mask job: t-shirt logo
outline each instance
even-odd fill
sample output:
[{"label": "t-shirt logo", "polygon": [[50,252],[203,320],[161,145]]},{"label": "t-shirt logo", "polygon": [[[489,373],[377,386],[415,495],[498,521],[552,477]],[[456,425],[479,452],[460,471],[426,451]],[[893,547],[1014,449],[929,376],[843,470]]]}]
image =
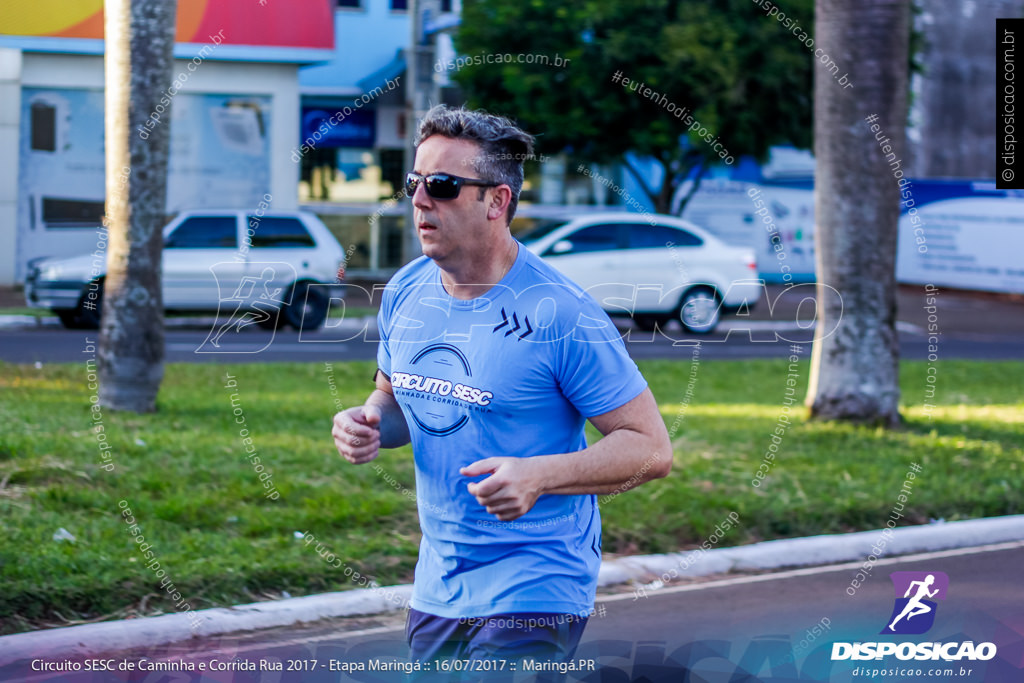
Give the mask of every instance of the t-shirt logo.
[{"label": "t-shirt logo", "polygon": [[502,321],[493,328],[492,332],[495,333],[505,328],[504,336],[507,337],[515,333],[519,340],[524,339],[533,332],[528,316],[524,314],[522,325],[517,314],[514,310],[510,319],[503,306],[501,310]]},{"label": "t-shirt logo", "polygon": [[494,397],[493,392],[472,385],[472,371],[468,360],[461,350],[451,344],[433,344],[418,352],[409,362],[412,372],[396,371],[391,374],[392,388],[396,396],[408,404],[413,422],[422,430],[434,436],[447,436],[456,432],[468,423],[472,411],[490,411],[488,407]]}]

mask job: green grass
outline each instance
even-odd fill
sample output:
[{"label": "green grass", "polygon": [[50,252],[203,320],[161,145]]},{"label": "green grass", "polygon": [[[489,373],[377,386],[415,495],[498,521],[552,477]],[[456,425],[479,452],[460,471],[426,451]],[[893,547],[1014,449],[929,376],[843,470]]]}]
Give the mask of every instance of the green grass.
[{"label": "green grass", "polygon": [[56,315],[48,309],[21,307],[0,307],[0,316],[29,316],[41,318]]},{"label": "green grass", "polygon": [[378,312],[378,308],[368,307],[348,306],[342,307],[335,303],[329,310],[329,317],[333,318],[340,317],[352,318],[375,317]]},{"label": "green grass", "polygon": [[[410,581],[420,540],[414,503],[368,467],[354,467],[340,460],[328,435],[333,412],[361,402],[370,388],[371,363],[231,365],[238,388],[224,389],[224,368],[208,365],[167,365],[157,413],[142,416],[104,412],[101,419],[115,468],[104,472],[90,414],[86,367],[81,364],[0,365],[0,527],[0,634],[71,621],[174,611],[173,606],[140,555],[121,516],[117,501],[126,500],[162,567],[194,609],[354,587],[352,582],[294,536],[310,531],[350,567],[383,584]],[[750,484],[766,450],[780,411],[786,376],[786,361],[701,362],[685,414],[674,432],[675,466],[669,478],[602,501],[605,553],[661,552],[698,546],[732,510],[741,520],[719,544],[734,545],[774,538],[882,527],[892,509],[911,461],[922,465],[905,513],[906,524],[1017,513],[1024,509],[1024,406],[1019,389],[1024,383],[1024,363],[941,362],[931,421],[922,413],[926,365],[909,361],[901,367],[906,428],[897,431],[805,421],[801,409],[783,439],[776,463],[759,489]],[[677,423],[691,370],[687,360],[641,362],[668,426]],[[258,452],[281,496],[269,501],[245,453],[230,399],[232,390]],[[378,461],[403,487],[414,488],[409,447],[384,452]],[[72,543],[51,540],[61,526],[78,538]],[[798,397],[805,394],[807,362],[802,362]]]}]

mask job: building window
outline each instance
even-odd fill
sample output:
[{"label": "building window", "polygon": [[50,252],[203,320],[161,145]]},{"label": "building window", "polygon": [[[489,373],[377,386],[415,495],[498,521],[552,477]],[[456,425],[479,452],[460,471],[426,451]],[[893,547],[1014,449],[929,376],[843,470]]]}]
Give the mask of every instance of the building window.
[{"label": "building window", "polygon": [[393,11],[408,11],[408,0],[390,0],[390,9]]},{"label": "building window", "polygon": [[362,5],[362,0],[336,0],[336,5],[338,8],[351,9],[361,9]]},{"label": "building window", "polygon": [[404,184],[405,169],[404,150],[398,149],[382,149],[379,153],[381,172],[381,179],[385,182],[390,183],[394,193],[400,192]]},{"label": "building window", "polygon": [[440,11],[443,13],[452,12],[452,0],[441,0],[440,7]]},{"label": "building window", "polygon": [[30,125],[31,129],[31,149],[35,150],[52,152],[56,150],[56,108],[47,104],[36,102],[31,105]]},{"label": "building window", "polygon": [[102,225],[105,212],[104,200],[92,200],[66,199],[42,197],[42,213],[43,223],[46,229],[98,227]]}]

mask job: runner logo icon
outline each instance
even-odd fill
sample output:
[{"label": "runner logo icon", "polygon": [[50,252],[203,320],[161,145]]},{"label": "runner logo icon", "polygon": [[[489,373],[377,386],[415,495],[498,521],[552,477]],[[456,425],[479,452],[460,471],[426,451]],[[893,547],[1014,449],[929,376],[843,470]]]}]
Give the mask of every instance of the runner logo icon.
[{"label": "runner logo icon", "polygon": [[942,572],[899,571],[891,573],[890,577],[893,583],[895,594],[894,606],[887,625],[880,634],[899,634],[910,635],[926,633],[933,625],[937,609],[937,600],[945,600],[949,582],[948,576]]}]

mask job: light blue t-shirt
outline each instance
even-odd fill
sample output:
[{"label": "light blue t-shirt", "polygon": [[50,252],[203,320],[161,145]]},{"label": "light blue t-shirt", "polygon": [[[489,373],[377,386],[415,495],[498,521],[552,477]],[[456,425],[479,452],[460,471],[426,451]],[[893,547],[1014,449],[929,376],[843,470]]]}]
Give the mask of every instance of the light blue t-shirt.
[{"label": "light blue t-shirt", "polygon": [[411,606],[419,611],[450,618],[524,612],[589,614],[593,607],[601,555],[600,518],[595,495],[541,495],[529,513],[508,523],[487,512],[467,490],[467,484],[487,478],[461,476],[459,469],[481,459],[499,456],[525,457],[573,452],[585,449],[584,420],[614,410],[638,396],[647,386],[611,321],[590,296],[519,243],[516,260],[502,281],[474,300],[457,300],[442,288],[439,266],[423,255],[400,270],[385,288],[378,318],[381,339],[378,351],[378,367],[390,377],[394,394],[408,422],[416,469],[417,502],[422,534]]}]

